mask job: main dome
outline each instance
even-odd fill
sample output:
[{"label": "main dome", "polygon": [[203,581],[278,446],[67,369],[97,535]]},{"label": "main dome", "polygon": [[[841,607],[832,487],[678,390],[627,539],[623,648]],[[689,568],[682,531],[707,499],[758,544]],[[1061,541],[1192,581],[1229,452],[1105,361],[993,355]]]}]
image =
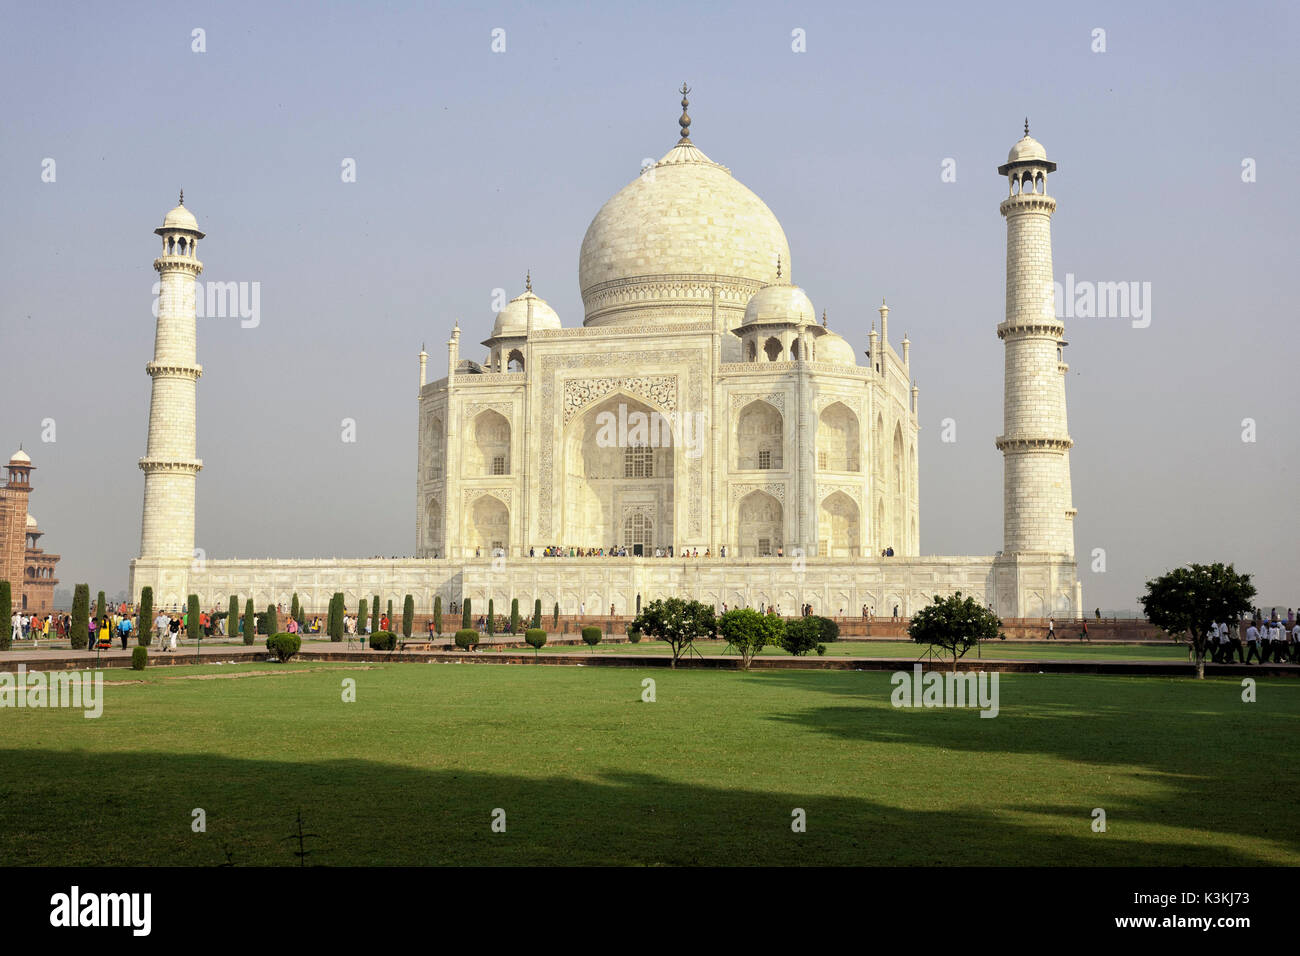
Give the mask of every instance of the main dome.
[{"label": "main dome", "polygon": [[635,325],[707,320],[712,313],[713,287],[717,287],[719,308],[742,313],[750,297],[763,285],[777,280],[778,259],[786,276],[790,274],[789,246],[778,219],[755,194],[685,138],[663,157],[605,203],[592,221],[582,243],[578,278],[585,311],[584,325]]}]

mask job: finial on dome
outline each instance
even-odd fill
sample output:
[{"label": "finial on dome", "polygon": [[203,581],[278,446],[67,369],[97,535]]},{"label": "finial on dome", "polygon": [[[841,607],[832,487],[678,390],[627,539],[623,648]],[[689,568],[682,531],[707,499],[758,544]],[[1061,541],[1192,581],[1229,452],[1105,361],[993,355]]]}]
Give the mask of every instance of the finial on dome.
[{"label": "finial on dome", "polygon": [[179,198],[179,205],[183,205],[184,201],[184,197],[183,188],[181,188]]},{"label": "finial on dome", "polygon": [[526,291],[532,292],[531,281],[531,273],[529,269],[526,275]]},{"label": "finial on dome", "polygon": [[823,309],[822,324],[823,328],[828,328],[827,321],[827,314],[826,309]]},{"label": "finial on dome", "polygon": [[777,279],[780,279],[782,275],[782,265],[781,254],[778,252],[776,272]]},{"label": "finial on dome", "polygon": [[678,120],[681,133],[679,144],[689,144],[690,130],[691,120],[687,112],[687,108],[689,104],[687,97],[690,89],[684,81],[680,91],[682,98],[681,104],[683,111],[679,121]]},{"label": "finial on dome", "polygon": [[1024,134],[1027,138],[1029,135],[1029,122],[1026,116],[1024,124]]}]

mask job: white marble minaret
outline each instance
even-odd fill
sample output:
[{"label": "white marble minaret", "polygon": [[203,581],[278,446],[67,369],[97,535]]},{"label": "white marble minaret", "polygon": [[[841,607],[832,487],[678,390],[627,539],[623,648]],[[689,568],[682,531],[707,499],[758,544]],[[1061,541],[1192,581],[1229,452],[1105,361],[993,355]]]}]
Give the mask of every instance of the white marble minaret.
[{"label": "white marble minaret", "polygon": [[196,456],[196,385],[202,371],[196,356],[196,281],[204,266],[197,258],[197,240],[204,238],[193,215],[183,206],[183,191],[180,204],[169,212],[156,232],[162,239],[162,254],[153,262],[160,279],[154,358],[145,368],[152,380],[147,453],[138,463],[145,476],[140,559],[183,559],[188,563],[194,556],[195,502],[196,477],[203,464]]},{"label": "white marble minaret", "polygon": [[1005,320],[996,329],[1005,346],[1004,432],[995,443],[1004,455],[1004,554],[1045,553],[1074,557],[1074,543],[1069,451],[1072,445],[1067,426],[1064,378],[1068,367],[1063,360],[1064,324],[1055,311],[1050,221],[1057,202],[1047,194],[1047,174],[1056,170],[1041,144],[1029,136],[1027,119],[1024,137],[1011,148],[1007,163],[997,169],[1009,182],[1009,195],[999,207],[1007,222]]}]

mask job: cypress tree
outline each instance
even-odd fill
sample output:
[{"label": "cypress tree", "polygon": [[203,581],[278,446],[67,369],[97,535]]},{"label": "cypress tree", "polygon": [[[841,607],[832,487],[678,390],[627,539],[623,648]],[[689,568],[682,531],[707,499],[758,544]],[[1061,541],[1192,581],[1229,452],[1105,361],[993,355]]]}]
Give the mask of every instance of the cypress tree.
[{"label": "cypress tree", "polygon": [[494,629],[495,625],[494,618],[494,599],[489,599],[488,603],[487,620],[486,633],[490,636],[494,634]]},{"label": "cypress tree", "polygon": [[380,631],[380,596],[376,593],[373,597],[372,610],[372,624],[371,629],[372,633]]},{"label": "cypress tree", "polygon": [[154,628],[153,623],[153,594],[152,587],[146,585],[142,590],[138,616],[137,639],[138,645],[147,647],[151,645]]},{"label": "cypress tree", "polygon": [[279,630],[278,611],[275,604],[270,604],[267,609],[266,616],[266,628],[269,636],[280,632]]},{"label": "cypress tree", "polygon": [[402,631],[405,638],[410,638],[413,630],[414,614],[414,601],[412,595],[406,594],[404,601],[402,619]]},{"label": "cypress tree", "polygon": [[296,621],[300,618],[300,610],[301,610],[298,596],[295,591],[292,596],[290,615],[292,619]]},{"label": "cypress tree", "polygon": [[363,597],[359,601],[358,613],[357,618],[359,632],[364,630],[368,622],[368,603],[367,599]]},{"label": "cypress tree", "polygon": [[463,602],[462,617],[462,629],[471,629],[471,598],[465,598]]},{"label": "cypress tree", "polygon": [[433,612],[433,621],[436,633],[440,637],[442,629],[442,609],[441,598],[440,595],[435,597]]},{"label": "cypress tree", "polygon": [[512,598],[510,621],[510,632],[512,635],[518,633],[520,621],[519,612],[519,603],[518,598]]},{"label": "cypress tree", "polygon": [[336,592],[333,597],[334,609],[332,616],[330,636],[332,642],[341,642],[343,638],[343,618],[345,611],[345,600],[342,592]]},{"label": "cypress tree", "polygon": [[393,630],[394,626],[393,603],[391,597],[387,602],[387,611],[386,615],[389,622],[389,630]]},{"label": "cypress tree", "polygon": [[256,622],[253,601],[251,597],[246,600],[243,622],[242,637],[244,645],[250,645],[254,644],[256,637]]},{"label": "cypress tree", "polygon": [[106,605],[105,592],[101,590],[98,593],[96,605],[96,621],[101,623],[105,615]]},{"label": "cypress tree", "polygon": [[74,590],[70,641],[73,649],[86,649],[88,645],[88,630],[90,602],[88,584],[76,584]]},{"label": "cypress tree", "polygon": [[203,636],[200,620],[200,606],[198,596],[190,593],[187,604],[187,633],[190,638],[198,640]]},{"label": "cypress tree", "polygon": [[560,614],[558,602],[556,602],[554,606],[553,615],[553,630],[558,630],[559,620],[559,614]]},{"label": "cypress tree", "polygon": [[226,625],[226,632],[228,637],[233,637],[238,636],[239,608],[237,595],[231,595],[229,602]]},{"label": "cypress tree", "polygon": [[541,627],[542,610],[540,598],[536,598],[535,602],[533,618],[531,625],[533,629],[540,629]]},{"label": "cypress tree", "polygon": [[6,651],[11,649],[12,637],[12,590],[9,580],[0,581],[0,650]]}]

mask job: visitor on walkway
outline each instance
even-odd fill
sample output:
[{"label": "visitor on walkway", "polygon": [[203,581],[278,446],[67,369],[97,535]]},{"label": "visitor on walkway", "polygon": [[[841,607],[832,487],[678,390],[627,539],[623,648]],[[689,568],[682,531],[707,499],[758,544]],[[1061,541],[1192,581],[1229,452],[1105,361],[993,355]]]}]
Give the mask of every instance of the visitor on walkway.
[{"label": "visitor on walkway", "polygon": [[132,624],[131,619],[127,616],[123,616],[119,622],[118,627],[118,631],[123,651],[127,648],[128,641],[132,630]]}]

